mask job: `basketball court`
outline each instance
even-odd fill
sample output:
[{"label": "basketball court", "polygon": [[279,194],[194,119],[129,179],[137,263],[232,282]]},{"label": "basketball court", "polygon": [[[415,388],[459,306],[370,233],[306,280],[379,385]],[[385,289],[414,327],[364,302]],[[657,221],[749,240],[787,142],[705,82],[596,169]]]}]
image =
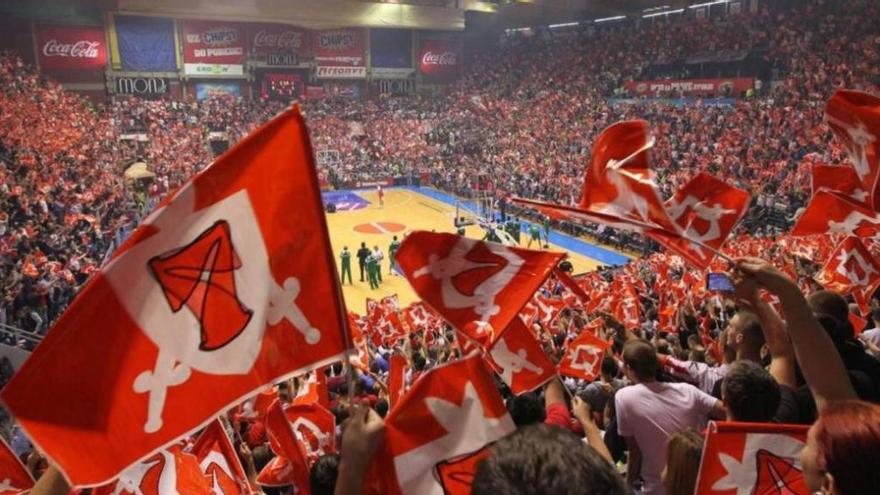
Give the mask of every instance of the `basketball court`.
[{"label": "basketball court", "polygon": [[[346,191],[336,191],[324,194],[324,202],[334,202],[338,212],[327,214],[328,225],[337,265],[339,266],[339,254],[346,245],[352,253],[352,274],[354,285],[343,285],[347,308],[363,315],[367,296],[376,299],[397,293],[402,304],[406,305],[418,299],[403,276],[389,274],[388,248],[395,234],[400,241],[408,231],[423,230],[454,233],[456,229],[454,223],[457,211],[455,198],[430,188],[393,188],[384,190],[384,207],[379,206],[376,190]],[[623,264],[630,258],[610,248],[593,245],[584,240],[553,232],[550,237],[550,250],[567,253],[576,273],[590,272],[600,265]],[[382,265],[382,282],[379,289],[371,290],[367,281],[361,282],[356,253],[363,241],[371,250],[377,245],[385,255]],[[466,236],[482,240],[486,232],[478,225],[466,226]],[[528,240],[528,232],[522,232],[520,246],[526,247]],[[540,248],[533,242],[532,248]]]}]

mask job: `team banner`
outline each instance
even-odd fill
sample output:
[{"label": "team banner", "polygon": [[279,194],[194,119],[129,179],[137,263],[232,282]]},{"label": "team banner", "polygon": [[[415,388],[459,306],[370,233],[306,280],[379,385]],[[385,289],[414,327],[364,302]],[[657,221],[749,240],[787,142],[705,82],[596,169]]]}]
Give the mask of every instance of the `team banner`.
[{"label": "team banner", "polygon": [[73,69],[86,70],[103,69],[107,62],[107,49],[103,27],[67,26],[37,26],[36,35],[39,66],[44,69]]},{"label": "team banner", "polygon": [[[122,69],[128,71],[159,72],[167,72],[176,71],[177,65],[175,54],[175,39],[172,19],[137,16],[121,16],[115,16],[115,45],[118,49],[118,54]],[[118,62],[114,54],[114,65]]]},{"label": "team banner", "polygon": [[318,78],[347,79],[362,79],[366,77],[365,56],[365,30],[357,28],[349,28],[336,30],[314,31],[313,46]]},{"label": "team banner", "polygon": [[310,38],[309,31],[284,24],[256,23],[248,25],[248,45],[254,59],[273,66],[295,66],[308,57]]},{"label": "team banner", "polygon": [[424,40],[421,42],[420,55],[420,64],[419,68],[421,73],[433,78],[444,79],[450,79],[460,76],[463,67],[462,60],[462,45],[459,40],[441,39],[436,40]]},{"label": "team banner", "polygon": [[674,91],[680,92],[687,96],[696,96],[710,94],[719,94],[727,92],[732,95],[738,95],[754,87],[754,78],[732,78],[728,79],[702,79],[680,80],[634,81],[625,82],[626,89],[632,94],[639,96],[645,96],[658,93],[664,93]]},{"label": "team banner", "polygon": [[204,76],[225,75],[243,75],[245,58],[245,43],[244,28],[242,24],[225,22],[209,21],[183,21],[183,36],[184,70],[186,75]]}]

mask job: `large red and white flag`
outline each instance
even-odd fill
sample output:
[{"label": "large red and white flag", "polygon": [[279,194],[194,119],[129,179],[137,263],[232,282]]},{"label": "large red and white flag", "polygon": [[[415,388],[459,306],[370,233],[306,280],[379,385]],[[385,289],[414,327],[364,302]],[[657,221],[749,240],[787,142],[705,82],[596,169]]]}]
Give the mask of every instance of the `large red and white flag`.
[{"label": "large red and white flag", "polygon": [[196,457],[202,472],[210,481],[214,495],[250,495],[250,489],[246,473],[234,448],[223,426],[219,420],[214,420],[200,435],[189,452]]},{"label": "large red and white flag", "polygon": [[386,485],[382,493],[400,494],[462,493],[444,485],[450,483],[470,485],[476,464],[468,461],[485,454],[489,445],[514,431],[515,427],[494,384],[493,379],[479,355],[475,354],[431,370],[416,382],[396,408],[389,413],[385,421],[385,436],[379,457],[371,472],[371,476],[381,476]]},{"label": "large red and white flag", "polygon": [[306,377],[300,384],[299,389],[291,401],[293,405],[299,405],[318,404],[325,408],[330,409],[330,401],[326,375],[323,368],[309,373]]},{"label": "large red and white flag", "polygon": [[880,230],[880,214],[863,203],[859,203],[838,193],[831,192],[826,190],[820,190],[813,196],[805,209],[798,218],[791,232],[792,236],[803,236],[819,234],[839,234],[852,235],[860,237],[874,237]]},{"label": "large red and white flag", "polygon": [[336,449],[336,418],[329,410],[316,403],[305,405],[293,405],[284,410],[292,429],[304,450],[309,464],[313,463],[323,455],[335,453]]},{"label": "large red and white flag", "polygon": [[680,235],[672,235],[664,231],[647,231],[646,235],[680,256],[700,270],[706,270],[716,254],[711,250],[719,251],[733,230],[746,213],[749,205],[750,197],[748,192],[734,187],[706,173],[702,172],[678,190],[674,196],[665,202],[665,208]]},{"label": "large red and white flag", "polygon": [[547,357],[540,344],[526,327],[521,318],[517,317],[513,321],[503,335],[489,350],[485,357],[487,362],[516,396],[536,389],[556,376],[556,371],[553,362]]},{"label": "large red and white flag", "polygon": [[606,351],[612,344],[595,336],[589,331],[582,331],[576,339],[569,343],[567,350],[558,364],[558,372],[564,375],[583,379],[589,381],[593,381],[600,375],[601,365]]},{"label": "large red and white flag", "polygon": [[164,201],[117,251],[113,260],[94,276],[2,393],[2,399],[26,431],[74,486],[100,485],[183,436],[204,426],[211,417],[263,386],[341,358],[346,345],[343,309],[306,125],[296,108],[281,113],[234,147]]},{"label": "large red and white flag", "polygon": [[[431,307],[447,321],[460,330],[477,322],[487,323],[492,329],[505,329],[562,258],[564,254],[513,248],[499,244],[479,241],[451,234],[415,231],[405,239],[396,255],[398,263],[415,292]],[[494,334],[492,342],[500,336]]]},{"label": "large red and white flag", "polygon": [[845,238],[834,251],[821,270],[814,279],[826,289],[846,295],[857,292],[862,298],[869,297],[880,287],[880,264],[877,260],[864,245],[859,238],[850,236]]},{"label": "large red and white flag", "polygon": [[399,404],[406,391],[407,387],[406,375],[408,366],[406,358],[402,355],[398,354],[393,354],[389,360],[389,375],[388,379],[389,397],[389,404],[391,408]]},{"label": "large red and white flag", "polygon": [[21,461],[10,448],[2,437],[0,437],[0,495],[15,495],[26,491],[32,488],[34,484],[34,480]]},{"label": "large red and white flag", "polygon": [[[279,401],[275,401],[270,409],[266,417],[266,428],[271,449],[276,455],[286,461],[289,466],[283,466],[283,461],[277,461],[281,466],[275,465],[266,472],[275,476],[276,484],[270,484],[263,482],[269,486],[279,486],[294,485],[297,493],[309,494],[309,467],[304,446],[299,441]],[[279,479],[278,474],[284,475]],[[267,465],[264,469],[271,467]]]},{"label": "large red and white flag", "polygon": [[862,183],[862,189],[868,193],[867,204],[874,210],[880,210],[880,98],[864,92],[840,89],[834,94],[827,104],[825,110],[825,120],[849,155],[850,164]]},{"label": "large red and white flag", "polygon": [[809,495],[799,460],[800,453],[805,445],[808,425],[786,425],[763,423],[745,423],[709,422],[695,493],[703,495],[737,495],[748,494],[771,495]]},{"label": "large red and white flag", "polygon": [[848,166],[835,166],[824,164],[817,164],[812,166],[811,171],[811,196],[816,194],[821,191],[829,191],[845,197],[857,203],[867,203],[869,197],[858,175],[852,167]]},{"label": "large red and white flag", "polygon": [[181,445],[176,445],[161,451],[123,471],[116,480],[108,484],[97,487],[94,491],[95,495],[163,495],[172,494],[215,495],[209,479],[205,477],[199,466],[199,462],[193,454],[183,453]]},{"label": "large red and white flag", "polygon": [[655,141],[649,130],[647,122],[640,120],[618,122],[604,130],[593,144],[591,161],[587,169],[579,205],[575,208],[516,198],[512,201],[538,210],[554,219],[580,220],[601,223],[623,229],[641,231],[657,229],[671,233],[678,232],[667,213],[657,185],[655,176],[650,167],[649,153]]}]

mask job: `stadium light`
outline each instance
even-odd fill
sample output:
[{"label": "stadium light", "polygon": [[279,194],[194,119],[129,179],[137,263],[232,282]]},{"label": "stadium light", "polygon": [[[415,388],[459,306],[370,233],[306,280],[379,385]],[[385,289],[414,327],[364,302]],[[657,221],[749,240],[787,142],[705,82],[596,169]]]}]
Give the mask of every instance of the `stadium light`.
[{"label": "stadium light", "polygon": [[624,15],[620,15],[618,16],[596,19],[592,22],[596,23],[600,23],[612,21],[625,19],[627,17]]},{"label": "stadium light", "polygon": [[678,10],[674,10],[654,13],[650,14],[646,14],[641,17],[645,18],[648,18],[660,16],[667,16],[671,14],[676,14],[684,12],[684,9],[676,9]]},{"label": "stadium light", "polygon": [[568,22],[570,23],[551,24],[547,26],[551,29],[554,29],[561,28],[578,26],[580,24],[577,22]]},{"label": "stadium light", "polygon": [[705,3],[690,5],[689,8],[693,9],[710,6],[720,4],[724,4],[729,3],[730,0],[718,0],[714,1]]}]

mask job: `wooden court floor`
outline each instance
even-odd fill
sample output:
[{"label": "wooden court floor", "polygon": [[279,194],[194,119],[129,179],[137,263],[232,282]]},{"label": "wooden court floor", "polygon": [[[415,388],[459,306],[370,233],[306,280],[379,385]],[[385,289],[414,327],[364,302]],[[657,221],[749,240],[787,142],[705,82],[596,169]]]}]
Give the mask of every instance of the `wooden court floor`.
[{"label": "wooden court floor", "polygon": [[[346,245],[352,253],[353,285],[345,284],[343,290],[347,308],[359,314],[364,314],[366,297],[376,299],[397,293],[403,306],[418,299],[404,277],[389,274],[388,248],[395,234],[401,241],[406,232],[414,230],[434,230],[438,232],[456,232],[453,223],[455,208],[447,204],[407,190],[385,190],[385,207],[379,207],[376,192],[371,190],[356,193],[370,203],[366,208],[327,214],[328,226],[337,263],[339,267],[339,254]],[[379,289],[371,290],[367,281],[360,282],[358,265],[355,254],[362,241],[371,249],[377,244],[385,255],[382,268],[382,282]],[[575,274],[593,270],[600,264],[596,260],[568,251],[568,258],[574,266]],[[469,226],[465,233],[471,238],[483,239],[483,230],[477,226]],[[560,247],[550,244],[550,251],[565,251]],[[521,238],[523,248],[528,243],[525,233]],[[538,247],[533,243],[532,248]]]}]

